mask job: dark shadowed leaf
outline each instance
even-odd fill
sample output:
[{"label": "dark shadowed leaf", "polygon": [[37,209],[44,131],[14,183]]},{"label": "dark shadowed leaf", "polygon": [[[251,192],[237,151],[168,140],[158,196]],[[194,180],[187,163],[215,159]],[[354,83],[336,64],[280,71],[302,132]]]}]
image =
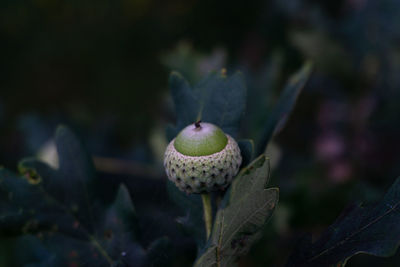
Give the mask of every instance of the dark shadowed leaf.
[{"label": "dark shadowed leaf", "polygon": [[312,71],[312,63],[306,63],[299,71],[290,78],[285,87],[280,97],[276,106],[273,110],[265,125],[257,144],[257,155],[264,153],[267,146],[272,137],[278,133],[284,126],[294,106],[299,95],[310,75]]},{"label": "dark shadowed leaf", "polygon": [[32,177],[36,177],[41,180],[41,186],[48,195],[54,199],[67,210],[76,216],[79,220],[88,230],[93,231],[93,217],[96,216],[92,213],[97,209],[96,205],[99,203],[93,203],[93,198],[95,186],[94,168],[91,160],[89,156],[83,148],[77,137],[66,127],[61,126],[57,128],[55,139],[59,163],[58,169],[53,169],[46,164],[34,159],[23,160],[19,165],[19,169],[22,174]]},{"label": "dark shadowed leaf", "polygon": [[381,201],[375,205],[369,206],[354,205],[345,210],[339,217],[321,236],[318,240],[312,243],[311,236],[307,236],[301,240],[288,262],[287,266],[329,266],[344,263],[352,256],[356,254],[363,253],[383,257],[392,256],[396,251],[400,243],[400,228],[399,224],[400,218],[400,178],[398,178]]},{"label": "dark shadowed leaf", "polygon": [[245,139],[243,140],[239,140],[238,143],[242,157],[242,166],[246,166],[253,160],[254,154],[254,144],[253,140],[249,139]]},{"label": "dark shadowed leaf", "polygon": [[43,245],[38,238],[30,235],[26,235],[21,237],[16,240],[15,247],[17,247],[19,251],[24,251],[24,253],[18,253],[18,257],[15,257],[16,263],[17,266],[32,267],[46,267],[57,266],[57,256],[49,252]]},{"label": "dark shadowed leaf", "polygon": [[38,177],[25,177],[19,176],[5,169],[0,169],[0,235],[5,236],[14,236],[22,234],[35,233],[43,231],[62,231],[77,238],[84,238],[84,234],[79,228],[75,229],[74,224],[75,219],[64,206],[59,203],[46,192],[41,185],[42,178]]},{"label": "dark shadowed leaf", "polygon": [[170,266],[171,259],[170,254],[171,256],[170,249],[171,249],[170,240],[166,237],[161,237],[160,239],[156,240],[150,244],[150,245],[147,249],[147,256],[149,263],[150,266],[155,266],[153,267],[160,266],[165,267]]},{"label": "dark shadowed leaf", "polygon": [[[55,169],[42,162],[32,159],[22,161],[19,166],[22,176],[0,168],[0,236],[15,236],[23,234],[31,234],[44,245],[48,254],[55,257],[49,257],[39,262],[32,261],[26,262],[35,266],[100,266],[129,266],[133,263],[137,266],[149,266],[153,261],[155,251],[160,251],[168,246],[168,242],[163,239],[145,249],[138,243],[138,227],[136,215],[129,193],[125,186],[121,185],[112,204],[107,206],[99,205],[102,197],[96,193],[96,179],[89,156],[81,147],[76,137],[66,127],[59,127],[56,134],[56,140],[59,162],[59,168]],[[151,259],[146,253],[153,252]],[[169,253],[166,248],[164,254]],[[31,248],[31,251],[38,251]]]},{"label": "dark shadowed leaf", "polygon": [[199,248],[204,246],[206,240],[206,235],[203,217],[203,208],[201,199],[200,195],[193,194],[189,195],[181,191],[169,180],[167,183],[167,189],[170,199],[172,199],[177,206],[179,206],[184,213],[184,215],[176,219],[180,225],[185,233],[190,235],[194,237]]},{"label": "dark shadowed leaf", "polygon": [[167,140],[170,141],[174,138],[175,138],[178,133],[177,130],[178,129],[171,124],[168,124],[166,127],[165,131],[166,133]]},{"label": "dark shadowed leaf", "polygon": [[216,124],[220,127],[227,133],[235,137],[239,128],[240,121],[245,111],[246,95],[246,87],[244,79],[240,73],[236,73],[228,77],[221,73],[210,73],[206,78],[201,81],[192,89],[186,80],[178,72],[173,72],[170,77],[170,87],[175,106],[176,116],[177,118],[175,131],[169,131],[169,136],[176,136],[182,128],[199,120]]},{"label": "dark shadowed leaf", "polygon": [[222,207],[218,211],[215,220],[211,236],[203,253],[198,259],[195,266],[234,266],[236,259],[246,253],[254,242],[260,237],[260,231],[272,214],[278,202],[279,190],[276,188],[266,188],[269,178],[269,161],[262,155],[241,171],[241,172],[233,182],[222,203]]},{"label": "dark shadowed leaf", "polygon": [[195,93],[192,89],[189,84],[182,75],[176,72],[172,72],[169,79],[169,85],[171,92],[172,97],[175,105],[176,121],[176,127],[175,131],[174,136],[184,127],[190,124],[196,122],[200,108],[200,102]]},{"label": "dark shadowed leaf", "polygon": [[135,210],[128,191],[124,185],[121,185],[118,191],[116,198],[114,202],[105,213],[103,221],[96,233],[95,239],[98,240],[100,246],[104,248],[112,259],[115,261],[128,263],[128,259],[135,253],[130,252],[132,248],[138,246],[136,242],[138,230],[137,220]]}]

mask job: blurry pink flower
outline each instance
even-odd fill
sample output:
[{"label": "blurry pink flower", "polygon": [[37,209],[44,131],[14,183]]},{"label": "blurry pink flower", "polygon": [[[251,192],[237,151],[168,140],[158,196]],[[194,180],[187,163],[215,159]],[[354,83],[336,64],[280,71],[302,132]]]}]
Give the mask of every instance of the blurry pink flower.
[{"label": "blurry pink flower", "polygon": [[343,155],[345,148],[344,140],[341,136],[334,132],[329,132],[331,133],[324,134],[318,137],[317,138],[315,144],[315,148],[317,156],[320,160],[327,161],[331,161],[336,159]]}]

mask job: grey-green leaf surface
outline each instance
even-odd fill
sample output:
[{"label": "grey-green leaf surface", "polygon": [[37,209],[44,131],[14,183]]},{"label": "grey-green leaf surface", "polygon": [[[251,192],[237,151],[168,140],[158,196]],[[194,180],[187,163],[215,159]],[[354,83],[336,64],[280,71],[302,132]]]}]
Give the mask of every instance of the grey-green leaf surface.
[{"label": "grey-green leaf surface", "polygon": [[284,126],[289,116],[293,109],[297,99],[300,93],[312,72],[312,64],[309,62],[304,64],[302,68],[289,79],[280,97],[276,106],[273,110],[272,113],[268,119],[262,132],[258,140],[257,145],[257,155],[264,153],[267,146],[272,137],[278,133]]},{"label": "grey-green leaf surface", "polygon": [[182,128],[199,120],[212,123],[222,128],[225,133],[235,137],[239,128],[240,122],[244,114],[246,102],[246,87],[244,79],[241,73],[237,72],[229,77],[221,73],[212,72],[196,85],[192,88],[186,80],[177,72],[172,72],[169,83],[173,100],[175,105],[176,119],[176,125],[173,135],[176,136]]},{"label": "grey-green leaf surface", "polygon": [[308,235],[301,240],[291,256],[288,262],[287,266],[328,266],[344,263],[353,255],[361,253],[384,257],[392,256],[396,251],[400,243],[400,181],[399,177],[391,187],[382,200],[376,204],[371,206],[353,205],[346,209],[339,217],[321,236],[317,241],[312,242],[311,236]]},{"label": "grey-green leaf surface", "polygon": [[271,216],[278,202],[279,192],[278,188],[266,188],[269,178],[269,162],[263,154],[242,170],[240,174],[236,177],[230,189],[225,196],[220,208],[217,213],[214,224],[211,236],[203,253],[196,262],[194,266],[234,266],[238,257],[247,253],[251,246],[260,236],[260,231]]}]

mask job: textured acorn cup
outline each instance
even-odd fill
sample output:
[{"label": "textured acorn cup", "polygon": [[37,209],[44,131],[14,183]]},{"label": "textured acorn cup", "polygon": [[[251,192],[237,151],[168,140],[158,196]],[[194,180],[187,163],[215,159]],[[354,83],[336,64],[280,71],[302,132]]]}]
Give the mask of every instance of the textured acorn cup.
[{"label": "textured acorn cup", "polygon": [[166,150],[164,160],[164,165],[168,178],[181,190],[187,193],[204,193],[218,190],[222,190],[229,186],[233,178],[238,173],[242,160],[239,147],[234,139],[230,136],[224,133],[220,128],[213,124],[202,122],[198,122],[188,126],[181,131],[176,138],[171,141]]}]

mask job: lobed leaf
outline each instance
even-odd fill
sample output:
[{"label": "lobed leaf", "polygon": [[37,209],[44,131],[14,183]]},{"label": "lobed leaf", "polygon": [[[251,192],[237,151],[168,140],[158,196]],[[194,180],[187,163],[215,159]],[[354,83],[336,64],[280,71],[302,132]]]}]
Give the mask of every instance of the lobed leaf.
[{"label": "lobed leaf", "polygon": [[276,106],[273,110],[265,125],[257,144],[257,155],[264,153],[267,146],[272,137],[278,133],[284,126],[290,114],[293,109],[297,99],[300,93],[312,72],[312,64],[308,62],[309,63],[304,64],[302,68],[290,78],[285,87],[280,97]]},{"label": "lobed leaf", "polygon": [[228,77],[221,73],[211,73],[201,81],[192,89],[186,80],[178,72],[172,72],[169,83],[177,117],[175,130],[172,133],[169,129],[169,136],[176,136],[182,128],[199,120],[212,123],[218,125],[222,130],[235,138],[238,131],[240,122],[245,110],[246,100],[246,86],[243,76],[238,72],[233,75]]},{"label": "lobed leaf", "polygon": [[[55,169],[40,161],[33,159],[24,160],[18,165],[23,177],[5,169],[0,169],[0,236],[9,236],[16,237],[20,235],[29,234],[45,246],[47,255],[41,262],[30,262],[32,266],[76,266],[80,265],[101,266],[129,266],[134,262],[136,266],[147,266],[157,262],[164,262],[164,258],[152,259],[155,252],[167,247],[169,243],[165,238],[150,246],[147,250],[140,245],[138,239],[138,227],[136,215],[128,190],[125,186],[121,185],[112,204],[105,207],[98,192],[92,162],[76,137],[70,130],[64,127],[59,127],[56,133],[56,143],[59,161],[59,168]],[[25,249],[37,253],[34,247]],[[152,252],[153,256],[149,257],[148,252]]]},{"label": "lobed leaf", "polygon": [[269,179],[269,162],[263,154],[255,160],[252,164],[242,170],[240,174],[234,180],[230,189],[225,196],[221,207],[218,211],[215,220],[212,233],[203,254],[196,261],[195,266],[233,266],[238,257],[246,253],[254,242],[260,237],[260,231],[272,214],[278,202],[279,192],[278,188],[273,188],[265,189]]},{"label": "lobed leaf", "polygon": [[194,92],[191,88],[189,84],[182,75],[176,72],[172,72],[169,79],[169,85],[171,92],[172,97],[175,105],[176,121],[176,128],[174,134],[175,137],[178,132],[186,126],[196,121],[197,120],[200,108],[200,102],[197,98]]},{"label": "lobed leaf", "polygon": [[21,173],[33,179],[38,179],[43,191],[56,201],[66,210],[67,210],[77,217],[82,224],[92,233],[94,229],[94,223],[93,219],[95,215],[93,213],[96,209],[97,202],[93,203],[96,185],[93,165],[89,155],[86,153],[77,137],[67,128],[63,126],[59,126],[56,131],[55,140],[59,162],[59,169],[54,169],[46,164],[35,159],[31,159],[23,160],[19,165],[19,169]]},{"label": "lobed leaf", "polygon": [[43,190],[40,180],[19,176],[5,169],[0,169],[0,235],[13,237],[21,234],[36,233],[43,231],[51,231],[59,230],[78,238],[83,238],[83,234],[80,230],[73,227],[74,218],[67,212],[65,208]]},{"label": "lobed leaf", "polygon": [[310,235],[303,238],[289,259],[287,266],[329,266],[339,264],[345,264],[348,259],[356,254],[361,253],[384,257],[392,256],[396,251],[400,243],[400,228],[399,224],[400,218],[400,178],[398,178],[381,201],[375,205],[369,206],[353,205],[346,209],[339,217],[321,236],[317,241],[312,242]]}]

